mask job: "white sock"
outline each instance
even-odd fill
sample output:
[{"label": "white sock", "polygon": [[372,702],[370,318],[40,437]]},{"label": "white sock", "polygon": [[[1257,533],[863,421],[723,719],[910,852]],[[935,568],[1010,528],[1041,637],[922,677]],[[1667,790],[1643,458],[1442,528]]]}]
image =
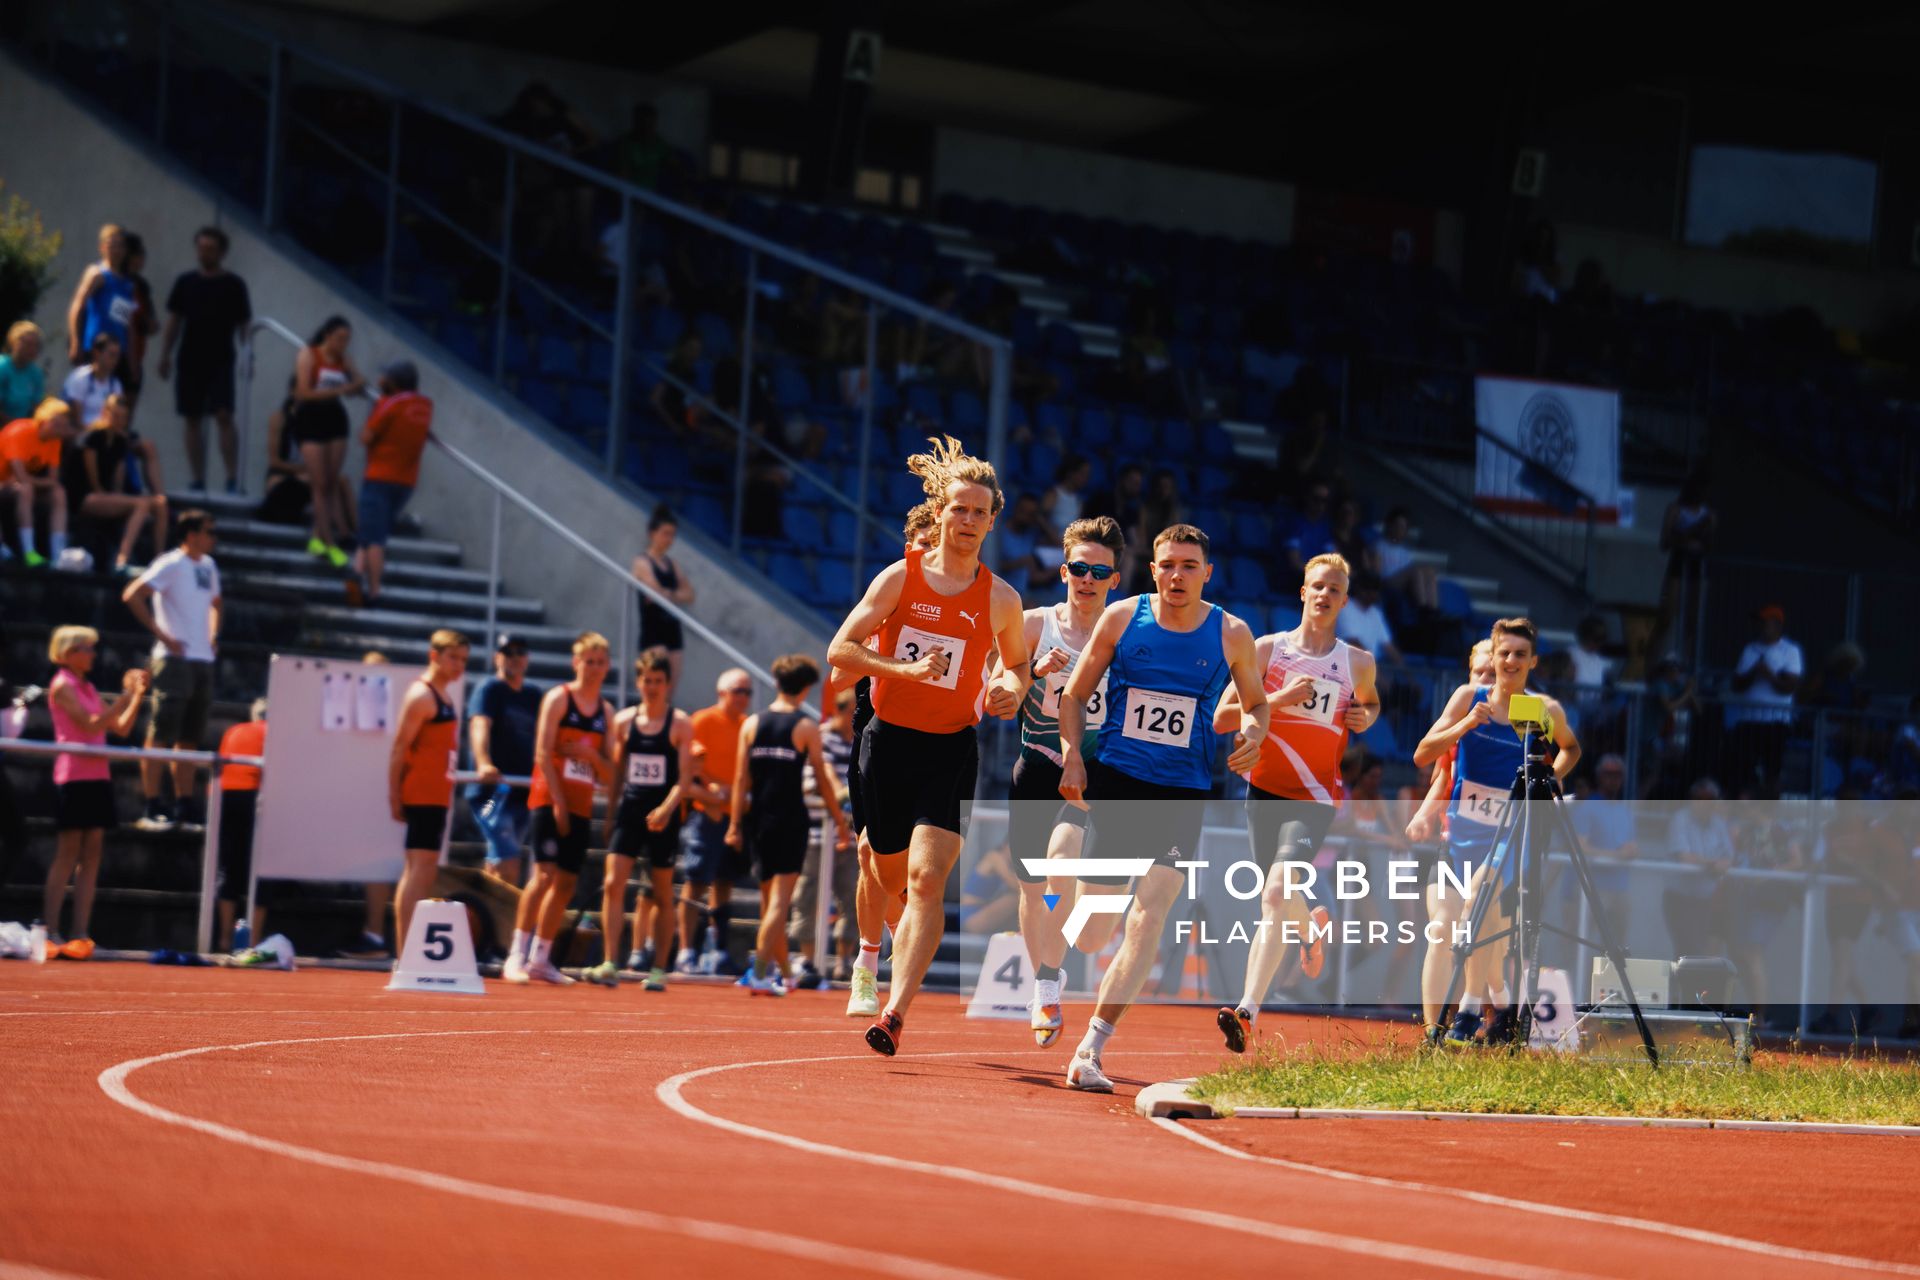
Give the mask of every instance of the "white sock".
[{"label": "white sock", "polygon": [[1116,1028],[1113,1024],[1097,1017],[1090,1019],[1088,1029],[1079,1046],[1078,1051],[1086,1051],[1096,1059],[1101,1056],[1106,1042],[1115,1032]]},{"label": "white sock", "polygon": [[54,559],[58,559],[66,548],[68,539],[66,531],[52,531],[50,535],[50,554]]},{"label": "white sock", "polygon": [[854,963],[855,967],[877,975],[881,947],[881,943],[862,938]]},{"label": "white sock", "polygon": [[1490,999],[1492,1005],[1499,1008],[1504,1008],[1512,1004],[1510,988],[1504,983],[1493,989]]},{"label": "white sock", "polygon": [[25,555],[30,556],[37,553],[35,531],[30,527],[23,526],[18,531],[22,548]]},{"label": "white sock", "polygon": [[550,962],[552,941],[547,939],[535,937],[532,942],[529,960],[530,965],[536,966]]},{"label": "white sock", "polygon": [[513,957],[523,960],[528,956],[532,935],[531,931],[515,929],[513,936],[510,953]]},{"label": "white sock", "polygon": [[1477,994],[1470,994],[1462,997],[1459,1006],[1459,1012],[1463,1014],[1478,1014],[1483,1006],[1483,1001],[1481,996]]}]

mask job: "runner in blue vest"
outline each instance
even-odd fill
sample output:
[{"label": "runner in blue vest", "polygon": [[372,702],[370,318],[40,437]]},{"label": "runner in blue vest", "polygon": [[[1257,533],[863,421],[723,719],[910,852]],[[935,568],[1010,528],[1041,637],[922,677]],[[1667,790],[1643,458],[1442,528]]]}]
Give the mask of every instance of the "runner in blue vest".
[{"label": "runner in blue vest", "polygon": [[[1209,537],[1195,526],[1176,523],[1154,538],[1151,572],[1158,594],[1133,597],[1107,607],[1060,698],[1061,796],[1091,806],[1097,857],[1150,857],[1155,865],[1138,881],[1124,942],[1102,981],[1095,1013],[1066,1073],[1073,1089],[1110,1093],[1113,1086],[1100,1065],[1105,1042],[1149,975],[1165,918],[1183,883],[1176,862],[1195,858],[1213,782],[1215,708],[1230,681],[1244,709],[1227,768],[1242,773],[1256,763],[1270,718],[1249,626],[1201,597],[1211,573]],[[1107,712],[1099,731],[1099,759],[1084,760],[1087,706],[1105,679]]]},{"label": "runner in blue vest", "polygon": [[[1538,663],[1536,627],[1524,617],[1496,621],[1492,630],[1494,685],[1460,685],[1414,755],[1417,762],[1455,750],[1454,783],[1448,810],[1448,854],[1457,873],[1470,877],[1465,899],[1438,880],[1428,888],[1429,919],[1442,927],[1431,932],[1422,979],[1428,1041],[1440,1043],[1439,1013],[1452,970],[1451,924],[1466,915],[1495,855],[1495,831],[1505,815],[1522,757],[1522,742],[1512,729],[1509,708],[1513,696],[1526,692],[1527,678]],[[1504,975],[1509,939],[1473,952],[1466,969],[1464,993],[1447,1042],[1459,1045],[1471,1042],[1480,1025],[1483,1001],[1495,1009],[1487,1039],[1490,1044],[1509,1038],[1514,1018]],[[1559,702],[1544,698],[1551,724],[1550,739],[1558,751],[1552,766],[1556,779],[1563,779],[1577,763],[1582,750]],[[1502,889],[1482,921],[1482,937],[1508,929],[1517,884],[1518,850],[1512,850],[1502,868]]]}]

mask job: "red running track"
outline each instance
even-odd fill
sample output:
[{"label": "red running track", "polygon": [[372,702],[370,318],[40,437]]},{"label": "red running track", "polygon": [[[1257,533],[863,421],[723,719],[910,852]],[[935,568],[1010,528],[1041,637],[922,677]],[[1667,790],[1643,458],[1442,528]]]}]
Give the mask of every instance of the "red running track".
[{"label": "red running track", "polygon": [[[1108,1049],[1118,1096],[1074,1095],[1059,1080],[1086,1009],[1072,1009],[1063,1043],[1041,1052],[1018,1024],[967,1021],[953,998],[921,999],[895,1060],[868,1052],[838,993],[799,993],[777,1002],[718,987],[519,989],[490,984],[485,998],[387,994],[380,975],[315,970],[289,974],[91,964],[0,965],[0,1122],[13,1172],[0,1199],[0,1277],[408,1277],[413,1280],[570,1275],[589,1267],[635,1275],[1163,1276],[1170,1275],[1774,1276],[1920,1273],[1920,1139],[1401,1121],[1146,1122],[1131,1111],[1141,1084],[1207,1070],[1221,1057],[1206,1010],[1137,1009]],[[1377,1028],[1295,1020],[1288,1035],[1376,1034]]]}]

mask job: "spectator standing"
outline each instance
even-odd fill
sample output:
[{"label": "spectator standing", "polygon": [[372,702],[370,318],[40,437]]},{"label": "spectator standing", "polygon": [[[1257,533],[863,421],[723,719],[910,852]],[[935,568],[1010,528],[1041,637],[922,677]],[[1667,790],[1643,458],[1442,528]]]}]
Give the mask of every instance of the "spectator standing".
[{"label": "spectator standing", "polygon": [[195,269],[180,274],[170,289],[166,305],[168,313],[156,372],[163,381],[176,371],[175,406],[185,425],[184,438],[194,493],[206,489],[206,453],[203,422],[210,415],[216,423],[228,494],[239,492],[236,430],[234,421],[236,348],[243,343],[252,314],[246,281],[223,267],[230,239],[218,226],[205,226],[194,235]]},{"label": "spectator standing", "polygon": [[1757,636],[1743,650],[1730,683],[1731,691],[1745,702],[1728,707],[1728,722],[1733,731],[1732,764],[1742,785],[1757,778],[1763,796],[1776,795],[1784,753],[1793,718],[1792,703],[1804,673],[1804,656],[1799,645],[1785,636],[1785,611],[1779,604],[1768,604],[1755,613]]},{"label": "spectator standing", "polygon": [[144,383],[144,359],[148,341],[159,327],[150,284],[143,275],[146,257],[143,239],[137,234],[129,232],[126,236],[126,273],[133,286],[134,308],[128,323],[120,375],[128,396],[130,406],[136,405]]},{"label": "spectator standing", "polygon": [[126,272],[127,247],[125,233],[116,224],[106,224],[98,233],[99,258],[84,271],[70,302],[67,317],[69,363],[81,364],[84,352],[91,351],[96,338],[103,333],[113,338],[116,344],[125,348],[136,302],[133,280]]},{"label": "spectator standing", "polygon": [[658,133],[658,115],[656,107],[651,102],[640,102],[633,107],[628,131],[613,140],[610,145],[614,172],[623,180],[649,190],[658,190],[662,176],[672,161],[672,150]]},{"label": "spectator standing", "polygon": [[1041,510],[1052,540],[1057,541],[1061,532],[1081,517],[1086,503],[1083,495],[1092,473],[1091,461],[1078,454],[1067,454],[1057,466],[1051,487],[1041,501]]},{"label": "spectator standing", "polygon": [[[1392,632],[1380,602],[1381,584],[1376,576],[1363,572],[1355,576],[1351,597],[1336,619],[1335,631],[1337,637],[1366,650],[1382,663],[1397,666],[1404,665],[1404,658],[1394,643]],[[1382,694],[1386,692],[1384,681],[1380,681]]]},{"label": "spectator standing", "polygon": [[1057,539],[1050,539],[1041,518],[1039,499],[1033,493],[1021,493],[1011,505],[1004,520],[994,530],[998,542],[994,570],[1024,596],[1035,591],[1045,589],[1054,584],[1057,562],[1051,568],[1043,558],[1043,546],[1050,550]]},{"label": "spectator standing", "polygon": [[1651,735],[1647,743],[1649,757],[1654,765],[1652,778],[1646,781],[1644,793],[1648,798],[1663,799],[1679,796],[1688,773],[1693,744],[1694,719],[1699,709],[1695,681],[1686,671],[1678,655],[1669,653],[1658,663],[1647,686],[1653,715],[1649,718]]},{"label": "spectator standing", "polygon": [[[1570,823],[1586,854],[1605,861],[1592,866],[1593,886],[1602,899],[1599,905],[1618,937],[1627,923],[1629,870],[1613,864],[1632,860],[1638,853],[1634,803],[1626,797],[1626,764],[1618,754],[1602,755],[1595,768],[1595,792],[1571,805]],[[1559,878],[1577,891],[1577,881],[1565,873]]]},{"label": "spectator standing", "polygon": [[1127,539],[1127,548],[1120,565],[1120,578],[1123,583],[1131,581],[1142,509],[1145,484],[1145,470],[1139,462],[1128,462],[1116,471],[1112,491],[1095,495],[1089,499],[1082,511],[1082,517],[1111,517],[1119,524]]},{"label": "spectator standing", "polygon": [[346,354],[353,333],[346,319],[336,315],[323,322],[310,345],[301,351],[295,365],[293,433],[306,466],[308,484],[312,491],[313,524],[307,554],[328,560],[335,568],[344,569],[349,563],[347,554],[337,545],[340,536],[351,531],[353,521],[340,476],[348,446],[349,424],[343,398],[361,392],[366,384]]},{"label": "spectator standing", "polygon": [[[694,973],[705,958],[716,968],[725,967],[732,882],[745,863],[726,843],[733,784],[739,757],[739,736],[751,703],[753,688],[748,672],[734,667],[722,673],[716,684],[716,703],[691,715],[698,773],[691,788],[696,807],[682,828],[681,878],[688,888],[681,906],[681,951],[676,959],[675,972]],[[715,953],[708,958],[697,954],[702,941],[697,927],[703,890],[709,898]]]},{"label": "spectator standing", "polygon": [[1614,663],[1601,652],[1607,636],[1605,620],[1596,615],[1589,615],[1580,622],[1577,632],[1576,646],[1569,652],[1573,667],[1572,682],[1578,688],[1584,690],[1601,690],[1610,682]]},{"label": "spectator standing", "polygon": [[494,674],[478,683],[470,697],[467,713],[468,742],[473,768],[481,779],[467,786],[464,798],[487,844],[485,872],[516,889],[521,885],[521,852],[529,820],[527,787],[507,784],[502,778],[532,776],[535,738],[542,690],[526,682],[530,651],[524,637],[504,632],[498,639],[493,661]]},{"label": "spectator standing", "polygon": [[1372,567],[1377,563],[1373,552],[1373,539],[1361,520],[1360,504],[1349,496],[1336,504],[1330,528],[1330,535],[1336,552],[1346,558],[1351,565]]},{"label": "spectator standing", "polygon": [[123,348],[111,335],[102,333],[94,338],[89,348],[90,357],[87,363],[78,365],[69,373],[62,386],[62,396],[74,410],[77,423],[90,423],[98,417],[109,395],[125,395],[125,386],[119,374]]},{"label": "spectator standing", "polygon": [[[247,898],[262,771],[261,767],[230,762],[221,766],[221,796],[219,842],[220,885],[217,901],[219,944],[221,950],[233,950],[236,916]],[[228,728],[220,740],[217,753],[223,757],[260,757],[265,752],[267,701],[263,696],[251,703],[249,719]],[[251,916],[251,936],[256,940],[265,936],[265,906],[256,904]]]},{"label": "spectator standing", "polygon": [[128,427],[130,407],[124,395],[109,396],[99,417],[89,424],[84,434],[63,452],[62,481],[70,514],[96,520],[123,522],[123,529],[113,566],[114,573],[126,574],[140,533],[152,521],[152,546],[155,557],[161,554],[169,533],[167,500],[163,493],[146,494],[130,492],[131,474],[138,464],[135,448],[151,448],[134,437]]},{"label": "spectator standing", "polygon": [[665,367],[668,376],[657,381],[649,394],[649,405],[656,419],[676,438],[686,436],[693,424],[686,388],[696,387],[698,382],[698,365],[703,353],[703,341],[697,332],[689,330],[676,345]]},{"label": "spectator standing", "polygon": [[0,354],[0,421],[11,421],[31,416],[35,408],[45,397],[45,372],[39,361],[43,343],[42,331],[30,321],[21,320],[14,323],[7,329],[4,354]]},{"label": "spectator standing", "polygon": [[[677,537],[677,519],[665,503],[656,506],[649,520],[647,550],[634,560],[631,571],[634,578],[681,606],[689,606],[695,601],[695,587],[671,556],[670,551]],[[685,643],[682,625],[679,618],[643,591],[639,596],[639,647],[641,651],[657,648],[666,650],[670,666],[671,688],[677,688],[683,665]]]},{"label": "spectator standing", "polygon": [[1402,593],[1420,610],[1436,610],[1438,606],[1437,576],[1432,565],[1416,562],[1413,545],[1409,542],[1411,514],[1408,508],[1402,506],[1390,509],[1383,524],[1382,537],[1374,544],[1372,558],[1383,583],[1388,589]]},{"label": "spectator standing", "polygon": [[1693,651],[1694,629],[1699,620],[1700,594],[1704,587],[1704,561],[1712,549],[1719,514],[1707,501],[1708,478],[1702,470],[1689,475],[1678,495],[1664,513],[1659,546],[1668,556],[1654,628],[1650,636],[1649,651],[1658,654],[1672,646],[1697,659]]},{"label": "spectator standing", "polygon": [[[109,761],[62,753],[54,761],[58,834],[55,857],[46,879],[42,917],[49,931],[48,945],[67,958],[81,960],[92,955],[90,920],[101,862],[104,830],[116,824]],[[104,746],[108,733],[124,737],[133,727],[147,682],[146,673],[135,668],[124,673],[120,695],[107,708],[89,679],[96,657],[99,636],[91,627],[65,626],[54,630],[48,655],[58,669],[47,691],[57,742]],[[58,943],[60,918],[70,880],[74,890],[73,929],[67,942]]]},{"label": "spectator standing", "polygon": [[1302,579],[1306,562],[1321,554],[1338,554],[1329,513],[1331,504],[1331,488],[1324,481],[1314,481],[1308,486],[1301,510],[1287,534],[1284,548],[1295,583]]},{"label": "spectator standing", "polygon": [[[815,944],[815,919],[821,887],[820,863],[822,855],[818,839],[809,841],[805,864],[796,886],[787,931],[797,940],[799,956],[795,966],[796,985],[806,990],[819,986],[824,976],[818,967]],[[859,865],[851,848],[837,845],[828,892],[841,908],[832,932],[835,957],[831,980],[846,981],[850,975],[857,931],[854,904]],[[856,699],[852,688],[840,690],[834,701],[833,714],[820,729],[822,755],[838,786],[837,795],[849,803],[848,780],[855,749],[853,723]],[[805,795],[824,804],[825,795],[809,762],[802,779]]]},{"label": "spectator standing", "polygon": [[386,546],[394,523],[417,485],[421,458],[430,435],[434,403],[417,391],[418,375],[411,361],[399,360],[380,371],[377,386],[381,396],[362,427],[361,440],[368,453],[360,493],[356,568],[365,582],[365,600],[372,604],[381,594]]},{"label": "spectator standing", "polygon": [[1697,867],[1699,872],[1676,877],[1664,894],[1663,907],[1676,955],[1703,954],[1716,942],[1727,943],[1726,916],[1731,906],[1724,879],[1736,860],[1730,831],[1721,811],[1722,790],[1712,778],[1700,778],[1691,787],[1687,803],[1679,806],[1668,824],[1667,839],[1671,859]]},{"label": "spectator standing", "polygon": [[[25,564],[30,568],[44,567],[51,559],[57,565],[66,546],[68,517],[67,494],[60,475],[63,445],[73,434],[73,415],[66,403],[49,397],[38,406],[33,417],[13,422],[0,431],[0,475],[15,495],[17,530]],[[38,551],[34,509],[43,501],[48,509],[50,556],[42,556]]]},{"label": "spectator standing", "polygon": [[[153,707],[145,745],[186,751],[199,750],[206,726],[223,605],[219,573],[211,553],[216,541],[213,518],[203,511],[189,509],[177,521],[180,545],[161,556],[127,587],[122,597],[137,620],[157,637],[152,654]],[[135,825],[144,830],[200,829],[193,807],[194,773],[191,764],[173,764],[174,801],[170,808],[162,794],[162,764],[143,760],[141,767],[145,812]]]},{"label": "spectator standing", "polygon": [[1185,508],[1174,472],[1165,468],[1155,471],[1145,499],[1141,504],[1139,523],[1131,538],[1131,545],[1135,548],[1134,569],[1128,590],[1135,594],[1151,593],[1154,589],[1150,576],[1151,555],[1138,554],[1141,548],[1150,548],[1160,531],[1185,519]]}]

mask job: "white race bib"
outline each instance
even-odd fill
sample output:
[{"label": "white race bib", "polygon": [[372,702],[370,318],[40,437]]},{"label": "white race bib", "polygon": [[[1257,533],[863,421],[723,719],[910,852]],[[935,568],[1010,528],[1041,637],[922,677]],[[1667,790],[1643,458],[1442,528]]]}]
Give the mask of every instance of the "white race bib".
[{"label": "white race bib", "polygon": [[136,307],[136,300],[130,296],[116,296],[111,301],[109,307],[109,315],[114,324],[121,326],[130,326]]},{"label": "white race bib", "polygon": [[633,786],[652,787],[665,785],[667,768],[666,756],[657,754],[635,754],[628,757],[627,782]]},{"label": "white race bib", "polygon": [[1307,719],[1323,725],[1331,725],[1342,687],[1339,682],[1327,679],[1313,679],[1313,695],[1306,701],[1281,708],[1283,713]]},{"label": "white race bib", "polygon": [[562,775],[564,780],[578,782],[597,783],[597,777],[587,759],[582,757],[566,757],[563,764]]},{"label": "white race bib", "polygon": [[1122,733],[1124,737],[1156,745],[1187,748],[1197,712],[1197,704],[1195,698],[1169,694],[1138,688],[1129,688]]},{"label": "white race bib", "polygon": [[1459,819],[1490,827],[1497,826],[1505,817],[1510,799],[1510,789],[1490,786],[1468,780],[1462,780],[1456,815]]},{"label": "white race bib", "polygon": [[[1041,713],[1056,720],[1059,716],[1062,693],[1071,676],[1071,671],[1053,673],[1046,676]],[[1103,676],[1087,704],[1085,721],[1088,726],[1096,728],[1103,722],[1109,677]]]},{"label": "white race bib", "polygon": [[897,661],[916,662],[937,647],[944,650],[950,660],[947,670],[939,679],[926,681],[930,686],[956,690],[965,655],[966,643],[963,639],[932,633],[908,626],[901,626],[893,656]]}]

